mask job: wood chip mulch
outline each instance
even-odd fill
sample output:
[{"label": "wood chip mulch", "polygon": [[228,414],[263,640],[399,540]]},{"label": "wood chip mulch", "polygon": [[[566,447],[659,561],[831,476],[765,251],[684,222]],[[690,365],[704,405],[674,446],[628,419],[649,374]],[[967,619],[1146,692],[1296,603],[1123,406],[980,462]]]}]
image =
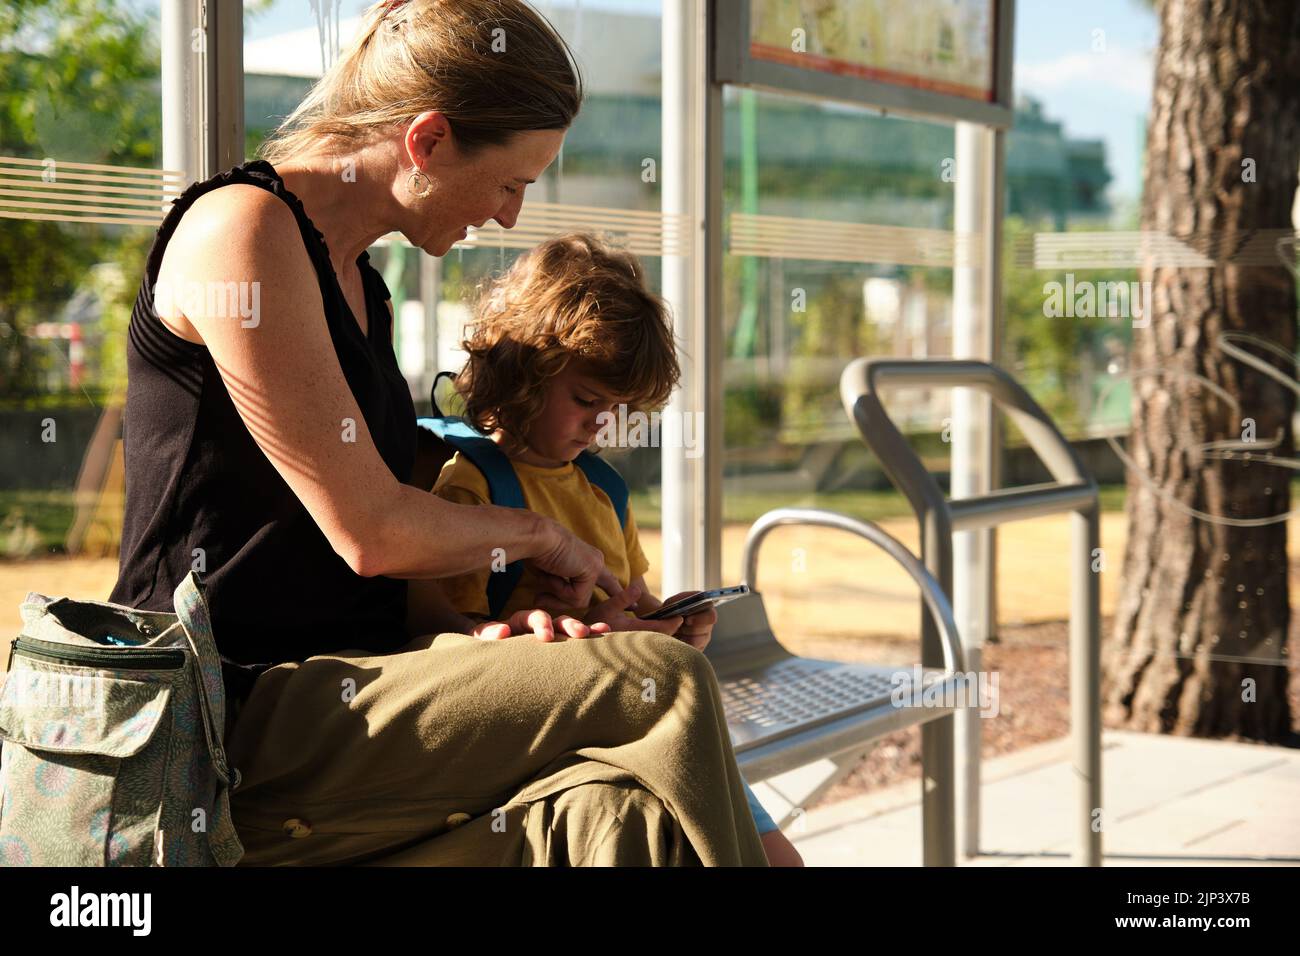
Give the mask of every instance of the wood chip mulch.
[{"label": "wood chip mulch", "polygon": [[[998,672],[999,709],[996,718],[981,721],[984,760],[1068,735],[1070,729],[1068,680],[1068,625],[1064,622],[1001,627],[999,642],[985,645],[982,670]],[[880,789],[921,776],[920,728],[912,728],[882,737],[859,765],[812,805],[822,805]],[[1288,693],[1294,731],[1300,736],[1300,667],[1292,667]],[[870,660],[868,648],[860,647],[841,659]],[[1291,646],[1300,649],[1300,620],[1293,624]],[[1109,633],[1110,620],[1103,622],[1103,635]],[[814,655],[831,657],[830,652]]]}]

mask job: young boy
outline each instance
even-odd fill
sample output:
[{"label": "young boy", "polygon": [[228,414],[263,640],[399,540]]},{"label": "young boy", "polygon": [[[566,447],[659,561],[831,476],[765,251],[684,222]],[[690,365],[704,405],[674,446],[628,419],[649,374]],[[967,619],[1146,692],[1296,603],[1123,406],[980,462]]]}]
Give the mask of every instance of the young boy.
[{"label": "young boy", "polygon": [[[604,553],[607,566],[625,590],[609,596],[598,588],[591,607],[568,611],[598,634],[613,630],[655,630],[672,634],[701,650],[707,645],[717,616],[713,610],[665,622],[639,620],[663,604],[648,590],[643,577],[649,568],[630,507],[622,524],[608,495],[574,463],[594,442],[607,415],[623,404],[635,410],[661,407],[680,376],[665,304],[646,288],[642,268],[634,256],[583,233],[547,241],[520,259],[495,283],[481,304],[464,347],[469,357],[455,384],[465,403],[464,419],[489,438],[506,454],[522,488],[526,507],[549,516]],[[544,586],[526,567],[502,609],[489,615],[489,570],[439,581],[452,607],[479,623],[525,615],[545,601]],[[459,504],[490,504],[488,478],[459,451],[444,467],[432,491]],[[771,865],[802,865],[801,857],[745,787]],[[556,629],[572,633],[561,614]]]}]

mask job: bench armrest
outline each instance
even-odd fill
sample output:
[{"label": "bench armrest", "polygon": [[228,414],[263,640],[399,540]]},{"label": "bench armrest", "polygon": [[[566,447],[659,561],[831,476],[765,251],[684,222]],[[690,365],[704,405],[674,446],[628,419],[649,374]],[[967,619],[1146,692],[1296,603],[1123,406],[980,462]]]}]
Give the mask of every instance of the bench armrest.
[{"label": "bench armrest", "polygon": [[965,672],[965,660],[950,602],[937,581],[908,548],[875,524],[823,509],[779,508],[760,516],[750,528],[744,546],[742,562],[742,582],[755,590],[759,549],[764,538],[776,527],[787,525],[819,526],[843,530],[857,535],[875,544],[901,565],[919,587],[924,605],[935,622],[943,645],[945,665],[949,673]]}]

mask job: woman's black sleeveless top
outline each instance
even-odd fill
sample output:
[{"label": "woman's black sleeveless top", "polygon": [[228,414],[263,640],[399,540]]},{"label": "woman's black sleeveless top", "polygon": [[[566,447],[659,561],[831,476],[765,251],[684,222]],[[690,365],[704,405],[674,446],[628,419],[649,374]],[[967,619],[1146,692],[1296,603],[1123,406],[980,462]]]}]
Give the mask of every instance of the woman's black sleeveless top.
[{"label": "woman's black sleeveless top", "polygon": [[386,285],[364,251],[358,261],[364,284],[369,334],[364,334],[352,316],[333,269],[324,239],[271,165],[261,160],[249,162],[191,186],[178,198],[157,232],[129,324],[127,400],[124,415],[126,501],[118,580],[109,601],[144,609],[172,611],[174,587],[194,568],[204,582],[229,696],[242,698],[265,666],[352,647],[386,653],[405,643],[406,581],[357,575],[338,554],[248,432],[206,347],[179,338],[160,322],[154,309],[153,292],[164,251],[184,212],[204,193],[232,183],[250,184],[272,192],[290,206],[318,278],[326,321],[339,363],[380,454],[397,480],[408,482],[415,460],[417,415],[395,357]]}]

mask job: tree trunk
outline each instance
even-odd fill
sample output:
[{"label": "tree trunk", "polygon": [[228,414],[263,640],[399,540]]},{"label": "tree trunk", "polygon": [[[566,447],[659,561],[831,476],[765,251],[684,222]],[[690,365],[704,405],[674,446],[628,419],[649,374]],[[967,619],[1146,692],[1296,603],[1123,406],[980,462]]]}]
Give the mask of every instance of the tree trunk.
[{"label": "tree trunk", "polygon": [[[1281,741],[1290,735],[1288,562],[1285,521],[1243,527],[1236,521],[1282,515],[1290,510],[1293,471],[1267,458],[1293,458],[1291,424],[1296,395],[1289,387],[1223,352],[1217,341],[1222,333],[1251,333],[1293,354],[1296,347],[1296,282],[1277,245],[1290,222],[1300,163],[1300,3],[1265,0],[1164,0],[1147,146],[1141,229],[1171,235],[1215,261],[1211,268],[1171,265],[1146,255],[1139,277],[1150,284],[1149,327],[1133,329],[1133,422],[1127,504],[1128,538],[1115,624],[1105,655],[1103,693],[1107,723],[1144,731]],[[1256,346],[1243,346],[1291,379],[1299,378],[1295,364]],[[1199,447],[1213,441],[1243,443],[1251,438],[1251,419],[1256,443],[1216,457]],[[1199,375],[1227,393],[1218,395]]]}]

